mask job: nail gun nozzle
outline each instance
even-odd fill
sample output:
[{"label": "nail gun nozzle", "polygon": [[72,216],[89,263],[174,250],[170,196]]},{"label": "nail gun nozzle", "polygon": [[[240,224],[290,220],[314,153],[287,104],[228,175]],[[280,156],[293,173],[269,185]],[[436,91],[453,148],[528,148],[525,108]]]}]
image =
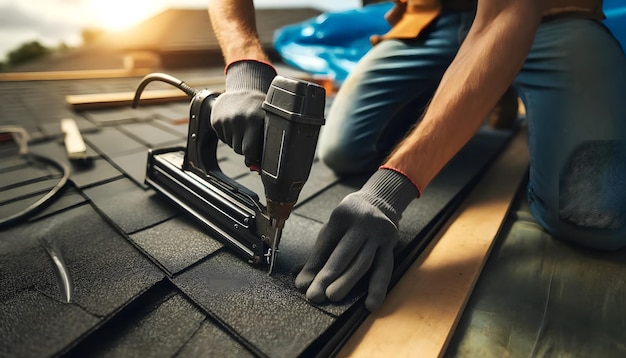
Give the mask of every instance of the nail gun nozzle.
[{"label": "nail gun nozzle", "polygon": [[274,234],[270,243],[270,247],[268,251],[267,257],[269,266],[268,275],[272,274],[277,254],[279,252],[278,248],[282,234],[283,229],[285,224],[286,218],[271,218],[270,223],[273,229]]},{"label": "nail gun nozzle", "polygon": [[272,240],[272,245],[270,249],[268,260],[269,260],[269,266],[268,275],[272,274],[278,250],[278,243],[279,243],[282,232],[282,228],[276,228],[273,239]]}]

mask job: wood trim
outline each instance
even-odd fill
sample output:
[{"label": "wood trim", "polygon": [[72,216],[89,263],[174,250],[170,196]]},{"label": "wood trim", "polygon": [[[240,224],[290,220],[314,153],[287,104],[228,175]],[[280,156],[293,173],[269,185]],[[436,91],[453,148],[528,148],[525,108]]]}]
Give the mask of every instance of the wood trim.
[{"label": "wood trim", "polygon": [[[127,107],[131,105],[134,98],[135,92],[116,92],[112,93],[99,93],[91,94],[69,95],[65,97],[66,104],[73,110],[78,111],[110,108],[126,106]],[[190,101],[189,97],[179,89],[171,88],[172,89],[145,90],[141,96],[141,105],[160,104],[185,101]],[[215,86],[215,88],[223,88],[224,84],[224,76],[209,78],[202,81],[202,87],[211,86]],[[199,84],[186,83],[193,87],[199,87]],[[224,90],[220,89],[217,92]]]},{"label": "wood trim", "polygon": [[[103,93],[76,95],[69,95],[65,97],[66,104],[73,110],[78,111],[100,109],[119,107],[123,106],[130,107],[134,98],[135,92],[118,92],[114,93]],[[152,104],[160,104],[181,101],[190,101],[189,97],[179,89],[167,89],[165,90],[156,90],[144,91],[141,96],[141,105]]]},{"label": "wood trim", "polygon": [[155,71],[153,69],[145,68],[138,68],[136,69],[120,69],[98,70],[83,70],[61,71],[29,72],[18,72],[0,73],[0,81],[13,81],[17,82],[30,81],[42,81],[65,80],[96,79],[118,78],[133,77],[141,77]]},{"label": "wood trim", "polygon": [[453,217],[392,290],[381,308],[367,318],[339,353],[339,357],[439,357],[444,354],[450,339],[483,267],[513,199],[528,169],[527,132],[523,128],[502,152]]}]

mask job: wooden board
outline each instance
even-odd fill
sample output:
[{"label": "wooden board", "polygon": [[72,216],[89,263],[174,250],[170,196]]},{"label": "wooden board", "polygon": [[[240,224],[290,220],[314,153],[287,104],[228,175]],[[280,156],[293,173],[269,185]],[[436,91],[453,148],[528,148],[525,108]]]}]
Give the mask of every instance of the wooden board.
[{"label": "wooden board", "polygon": [[93,70],[80,70],[58,71],[28,72],[16,72],[0,73],[0,81],[45,81],[68,80],[93,79],[121,78],[130,77],[141,77],[155,70],[151,69],[145,68],[136,68],[134,69],[115,69]]},{"label": "wooden board", "polygon": [[[113,93],[98,93],[92,94],[70,95],[65,97],[66,103],[71,109],[77,111],[121,107],[127,107],[131,105],[136,92],[115,92]],[[172,88],[170,89],[144,90],[141,96],[141,105],[160,104],[183,101],[190,101],[190,97],[179,89]],[[216,92],[222,91],[224,84],[224,77],[222,76],[217,78],[205,79],[202,85],[187,83],[192,87],[203,88],[207,86],[216,86]]]},{"label": "wooden board", "polygon": [[[74,111],[101,109],[130,106],[134,97],[134,92],[118,92],[116,93],[103,93],[72,95],[68,95],[65,99],[68,106]],[[161,89],[159,90],[147,90],[142,93],[141,100],[141,105],[160,104],[183,101],[189,101],[189,97],[178,89]],[[202,79],[201,83],[187,83],[189,86],[197,88],[204,88],[208,87],[217,92],[223,92],[225,83],[225,76],[216,76]],[[322,85],[326,89],[327,93],[331,93],[337,89],[333,87],[332,81],[325,79],[313,78],[299,74],[293,74],[292,77],[309,81]],[[145,72],[142,76],[149,73]]]},{"label": "wooden board", "polygon": [[[131,106],[135,93],[133,92],[118,92],[114,93],[103,93],[76,95],[68,95],[65,99],[67,104],[72,110],[79,111],[119,107],[123,106],[127,107]],[[154,90],[144,91],[141,96],[141,105],[170,103],[180,101],[190,101],[189,97],[179,89],[168,89],[164,90]]]},{"label": "wooden board", "polygon": [[484,175],[454,216],[391,291],[382,307],[367,318],[339,353],[339,357],[437,357],[442,356],[481,271],[518,188],[528,168],[527,133],[524,127],[512,140]]}]

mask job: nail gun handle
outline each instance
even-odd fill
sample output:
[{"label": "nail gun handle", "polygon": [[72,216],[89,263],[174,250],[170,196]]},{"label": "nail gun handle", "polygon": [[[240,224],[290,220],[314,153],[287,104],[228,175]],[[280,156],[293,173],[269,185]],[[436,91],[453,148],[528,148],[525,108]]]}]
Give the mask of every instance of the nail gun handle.
[{"label": "nail gun handle", "polygon": [[265,134],[262,159],[261,174],[268,202],[295,203],[303,186],[308,178],[313,161],[319,133],[321,127],[324,123],[325,97],[325,91],[323,87],[310,82],[277,76],[273,80],[262,107],[266,111]]},{"label": "nail gun handle", "polygon": [[217,150],[219,139],[216,133],[212,127],[209,120],[213,106],[219,94],[203,89],[196,94],[191,101],[187,146],[183,163],[183,169],[190,171],[198,175],[202,178],[209,177],[225,189],[235,193],[245,193],[244,198],[249,198],[258,202],[258,195],[230,178],[221,171],[215,154]]},{"label": "nail gun handle", "polygon": [[190,110],[189,125],[187,141],[187,149],[184,162],[184,169],[193,171],[197,174],[203,175],[214,169],[219,169],[216,156],[208,153],[215,153],[217,149],[217,145],[219,140],[208,119],[218,94],[203,89],[196,94],[192,99],[190,106]]}]

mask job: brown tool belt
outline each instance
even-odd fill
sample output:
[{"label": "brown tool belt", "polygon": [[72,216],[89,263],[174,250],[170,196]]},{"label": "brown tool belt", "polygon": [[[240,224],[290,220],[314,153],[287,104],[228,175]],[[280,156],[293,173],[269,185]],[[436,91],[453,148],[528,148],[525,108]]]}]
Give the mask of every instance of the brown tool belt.
[{"label": "brown tool belt", "polygon": [[[570,13],[575,17],[585,17],[600,20],[604,19],[604,15],[602,11],[602,0],[545,0],[550,2],[550,9],[545,12],[545,17],[550,18],[557,18],[563,15],[568,18]],[[438,2],[440,2],[443,11],[459,12],[475,10],[477,5],[477,0],[407,0],[408,4],[422,4],[426,5]]]},{"label": "brown tool belt", "polygon": [[[421,34],[423,30],[437,18],[441,12],[458,12],[471,11],[476,9],[477,0],[406,0],[407,6],[401,20],[396,23],[389,32],[381,36],[372,36],[371,41],[374,45],[385,39],[415,39]],[[550,8],[544,15],[543,22],[555,20],[555,19],[576,17],[577,18],[589,18],[600,22],[604,17],[602,10],[602,0],[546,0],[550,2]]]}]

